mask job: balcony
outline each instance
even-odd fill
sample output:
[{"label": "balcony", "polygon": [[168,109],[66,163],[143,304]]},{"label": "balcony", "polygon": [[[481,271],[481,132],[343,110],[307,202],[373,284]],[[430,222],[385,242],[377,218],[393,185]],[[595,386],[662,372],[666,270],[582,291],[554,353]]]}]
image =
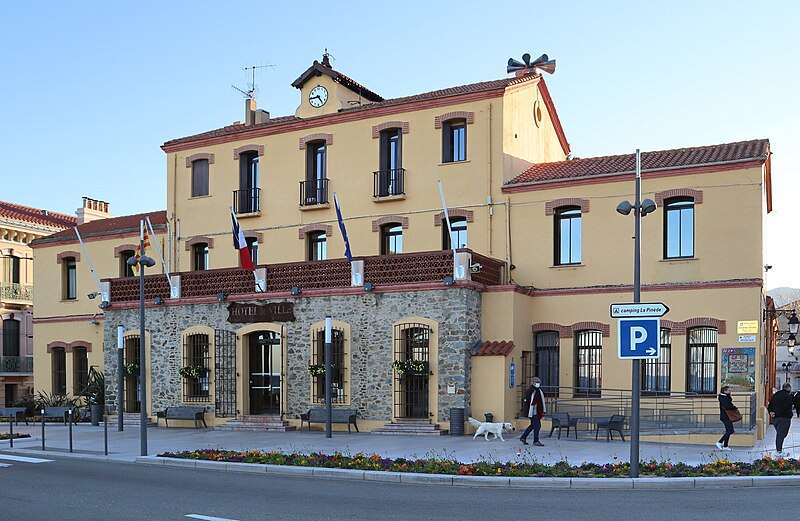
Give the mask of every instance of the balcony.
[{"label": "balcony", "polygon": [[11,356],[0,356],[0,373],[33,373],[33,357]]},{"label": "balcony", "polygon": [[398,168],[396,169],[382,170],[373,172],[374,179],[373,186],[373,198],[380,198],[398,196],[404,196],[404,180],[405,168]]},{"label": "balcony", "polygon": [[[383,287],[403,284],[442,282],[447,275],[452,276],[454,268],[453,252],[449,250],[440,251],[361,257],[364,262],[364,280]],[[351,267],[346,259],[327,260],[261,265],[265,270],[268,291],[289,291],[296,286],[303,289],[326,288],[351,288]],[[252,272],[239,268],[224,268],[181,273],[181,298],[187,298],[216,296],[223,289],[228,294],[240,294],[253,293],[254,282]],[[473,262],[482,265],[480,272],[471,274],[471,281],[488,286],[502,284],[503,262],[461,248],[459,252],[471,253]],[[136,302],[139,298],[139,281],[137,277],[111,279],[111,303]],[[162,274],[145,275],[145,299],[150,302],[157,297],[168,299],[170,292],[166,277]]]},{"label": "balcony", "polygon": [[5,282],[0,282],[0,300],[5,301],[19,301],[29,303],[33,303],[33,285]]},{"label": "balcony", "polygon": [[233,206],[235,214],[247,214],[260,212],[260,188],[252,188],[248,189],[237,190],[233,191]]},{"label": "balcony", "polygon": [[325,205],[329,203],[328,196],[328,178],[324,178],[320,179],[316,179],[300,182],[300,207],[306,206]]}]

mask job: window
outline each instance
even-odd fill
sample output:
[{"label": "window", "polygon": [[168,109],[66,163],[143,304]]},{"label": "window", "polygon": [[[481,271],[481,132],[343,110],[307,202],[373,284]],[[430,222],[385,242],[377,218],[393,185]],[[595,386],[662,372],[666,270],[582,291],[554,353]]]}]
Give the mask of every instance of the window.
[{"label": "window", "polygon": [[205,334],[192,334],[184,337],[183,364],[179,373],[183,381],[183,402],[206,402],[210,401],[209,383],[210,379],[210,347],[209,336]]},{"label": "window", "polygon": [[444,225],[443,230],[443,249],[451,249],[454,243],[456,249],[467,247],[467,222],[466,218],[450,218],[450,229],[448,234],[446,218],[442,221]]},{"label": "window", "polygon": [[66,395],[67,390],[66,371],[66,358],[65,349],[62,347],[57,347],[51,349],[52,377],[52,394],[61,395]]},{"label": "window", "polygon": [[687,392],[694,392],[700,394],[716,394],[716,385],[717,329],[712,327],[700,327],[687,330],[688,353],[687,378]]},{"label": "window", "polygon": [[[345,393],[346,387],[347,358],[345,348],[345,335],[343,330],[334,328],[331,332],[331,369],[332,403],[344,403],[348,400]],[[316,373],[312,372],[313,401],[317,403],[325,403],[325,374],[317,372],[325,367],[325,331],[323,329],[316,332],[313,338],[312,355],[311,365],[316,367]]]},{"label": "window", "polygon": [[325,260],[326,258],[326,235],[324,231],[320,231],[318,232],[312,232],[308,234],[308,261]]},{"label": "window", "polygon": [[260,211],[259,198],[259,157],[257,152],[244,152],[240,154],[240,176],[239,189],[234,199],[237,204],[236,213],[250,213]]},{"label": "window", "polygon": [[4,266],[3,281],[18,284],[21,282],[20,263],[20,258],[15,256],[5,257],[3,264]]},{"label": "window", "polygon": [[209,269],[209,248],[208,243],[198,243],[192,246],[193,256],[193,266],[194,270],[205,270]]},{"label": "window", "polygon": [[546,395],[557,395],[559,383],[559,336],[557,332],[553,331],[535,333],[535,357],[534,376],[538,376],[541,379],[543,387],[551,387],[555,389],[545,389]]},{"label": "window", "polygon": [[454,119],[443,123],[443,163],[466,161],[466,119]]},{"label": "window", "polygon": [[651,395],[661,393],[670,393],[671,335],[671,330],[663,328],[660,331],[660,351],[658,359],[646,359],[643,361],[642,380],[642,393]]},{"label": "window", "polygon": [[253,265],[256,266],[258,265],[258,239],[254,237],[250,237],[245,239],[248,247]]},{"label": "window", "polygon": [[555,253],[555,265],[581,264],[581,244],[582,226],[581,211],[580,207],[565,207],[558,209],[555,213],[555,245],[554,249]]},{"label": "window", "polygon": [[209,194],[209,163],[208,159],[199,159],[192,162],[192,184],[191,193],[192,197],[205,196]]},{"label": "window", "polygon": [[392,223],[381,226],[381,243],[380,254],[385,255],[398,254],[402,253],[402,225],[397,223]]},{"label": "window", "polygon": [[20,322],[14,319],[7,319],[2,322],[3,346],[2,355],[5,356],[16,357],[20,356]]},{"label": "window", "polygon": [[76,262],[75,257],[67,257],[62,260],[63,270],[63,290],[62,294],[64,300],[73,300],[77,298]]},{"label": "window", "polygon": [[88,383],[88,372],[89,374],[87,351],[86,347],[77,347],[73,349],[73,389],[72,393],[74,396],[78,396]]},{"label": "window", "polygon": [[325,141],[314,141],[306,144],[307,158],[306,169],[305,200],[302,204],[320,204],[327,203],[326,152],[327,149]]},{"label": "window", "polygon": [[602,360],[602,333],[598,330],[583,330],[577,332],[575,336],[575,385],[577,394],[587,396],[600,396]]},{"label": "window", "polygon": [[690,258],[694,256],[694,199],[685,197],[670,199],[665,202],[664,221],[664,259],[681,258]]},{"label": "window", "polygon": [[135,250],[124,250],[120,252],[120,265],[119,267],[120,277],[130,277],[134,276],[134,274],[131,266],[126,263],[131,258],[135,256]]},{"label": "window", "polygon": [[380,141],[379,172],[377,172],[375,196],[386,196],[404,194],[401,146],[401,138],[402,132],[400,128],[393,128],[380,132]]}]

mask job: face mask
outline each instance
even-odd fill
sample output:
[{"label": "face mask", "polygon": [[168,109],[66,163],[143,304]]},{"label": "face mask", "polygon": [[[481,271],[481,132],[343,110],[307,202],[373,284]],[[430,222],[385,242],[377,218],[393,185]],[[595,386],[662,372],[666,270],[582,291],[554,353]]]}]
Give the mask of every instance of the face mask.
[{"label": "face mask", "polygon": [[534,387],[537,388],[539,388],[541,384],[539,383],[534,383]]}]

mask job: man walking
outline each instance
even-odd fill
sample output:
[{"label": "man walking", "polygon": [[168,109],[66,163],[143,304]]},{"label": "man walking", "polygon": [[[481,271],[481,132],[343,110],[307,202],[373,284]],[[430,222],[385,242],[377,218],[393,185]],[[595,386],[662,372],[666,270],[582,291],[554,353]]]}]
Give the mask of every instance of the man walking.
[{"label": "man walking", "polygon": [[541,381],[538,377],[534,377],[531,385],[526,389],[524,405],[528,407],[528,416],[530,420],[530,424],[523,433],[519,440],[525,445],[528,445],[527,437],[532,430],[534,435],[533,445],[538,446],[544,446],[539,439],[539,434],[541,426],[541,419],[546,411],[543,391],[540,389]]},{"label": "man walking", "polygon": [[792,407],[791,384],[785,383],[780,391],[776,392],[772,397],[768,405],[768,410],[774,427],[776,431],[776,449],[779,456],[783,456],[783,443],[789,431],[792,417]]}]

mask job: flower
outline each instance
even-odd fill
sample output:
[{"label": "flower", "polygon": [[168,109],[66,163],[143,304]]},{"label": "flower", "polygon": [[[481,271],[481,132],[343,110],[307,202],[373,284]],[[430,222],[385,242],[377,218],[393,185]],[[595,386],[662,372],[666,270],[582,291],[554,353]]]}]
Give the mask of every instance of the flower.
[{"label": "flower", "polygon": [[314,377],[325,376],[325,365],[319,364],[308,364],[307,370],[310,375]]},{"label": "flower", "polygon": [[125,366],[125,372],[129,375],[138,375],[140,371],[139,365],[135,363],[130,363],[126,365]]},{"label": "flower", "polygon": [[191,366],[187,366],[180,368],[178,372],[181,377],[186,378],[192,378],[196,379],[204,377],[208,374],[209,370],[206,366],[199,366],[193,365]]},{"label": "flower", "polygon": [[391,363],[393,368],[399,375],[410,374],[423,374],[428,371],[428,362],[423,360],[406,359],[408,360],[397,360]]}]

